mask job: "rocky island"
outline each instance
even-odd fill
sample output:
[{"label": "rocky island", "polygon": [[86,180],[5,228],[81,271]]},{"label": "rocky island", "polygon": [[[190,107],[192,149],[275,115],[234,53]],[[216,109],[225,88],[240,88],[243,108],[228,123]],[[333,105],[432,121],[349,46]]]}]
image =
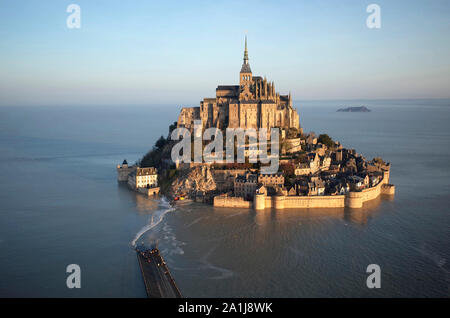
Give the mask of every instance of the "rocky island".
[{"label": "rocky island", "polygon": [[[393,195],[396,187],[389,183],[390,165],[379,157],[369,160],[354,150],[345,148],[326,134],[305,133],[301,127],[298,113],[294,107],[291,94],[283,95],[276,91],[275,84],[260,76],[254,76],[250,67],[246,39],[243,62],[239,76],[239,85],[218,85],[215,98],[204,98],[197,107],[183,107],[176,122],[170,125],[167,137],[161,136],[150,151],[131,167],[125,162],[117,167],[119,181],[127,182],[132,189],[151,195],[159,192],[174,202],[185,199],[212,204],[217,207],[232,207],[261,209],[315,208],[340,207],[361,208],[364,202],[375,198],[382,194]],[[266,173],[267,161],[262,160],[269,150],[271,163],[276,162],[276,170]],[[237,132],[244,131],[241,144],[235,142],[240,136],[232,136],[230,145],[227,138],[230,131]],[[227,155],[225,160],[221,147],[226,139]],[[260,140],[250,138],[251,132],[259,133]],[[215,151],[204,155],[211,147]],[[369,110],[363,106],[354,109]],[[182,142],[182,151],[178,147]],[[278,133],[272,136],[274,130]]]},{"label": "rocky island", "polygon": [[338,112],[371,112],[371,110],[364,106],[361,106],[357,107],[353,107],[341,108],[336,111]]}]

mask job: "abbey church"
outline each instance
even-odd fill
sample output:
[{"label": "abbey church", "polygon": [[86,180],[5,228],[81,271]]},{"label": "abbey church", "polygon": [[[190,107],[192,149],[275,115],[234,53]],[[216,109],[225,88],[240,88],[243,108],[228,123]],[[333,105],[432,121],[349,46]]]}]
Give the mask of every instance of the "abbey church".
[{"label": "abbey church", "polygon": [[299,115],[292,105],[292,99],[291,95],[281,95],[276,92],[274,83],[268,81],[259,76],[253,76],[249,62],[246,37],[243,64],[241,68],[239,80],[239,85],[221,85],[216,88],[216,98],[204,98],[199,107],[182,108],[177,124],[178,127],[183,127],[193,130],[194,124],[194,120],[202,120],[203,128],[217,127],[222,130],[229,128],[256,128],[254,129],[264,128],[268,129],[276,127],[286,130],[290,128],[300,129],[299,120]]}]

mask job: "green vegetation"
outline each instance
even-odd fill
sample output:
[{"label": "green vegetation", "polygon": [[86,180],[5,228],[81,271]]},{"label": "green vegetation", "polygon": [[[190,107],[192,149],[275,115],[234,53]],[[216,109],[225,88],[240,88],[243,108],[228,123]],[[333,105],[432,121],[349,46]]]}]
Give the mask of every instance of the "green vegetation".
[{"label": "green vegetation", "polygon": [[297,153],[296,152],[294,159],[295,164],[301,163],[305,163],[307,160],[307,153],[305,151],[301,151]]},{"label": "green vegetation", "polygon": [[159,149],[163,148],[167,143],[167,141],[162,135],[157,141],[155,144],[155,147]]},{"label": "green vegetation", "polygon": [[177,122],[172,122],[174,123],[170,125],[169,128],[169,136],[170,136],[172,132],[176,127],[177,129]]},{"label": "green vegetation", "polygon": [[327,146],[329,148],[333,148],[334,146],[334,141],[326,134],[321,134],[318,139],[318,142],[323,144]]},{"label": "green vegetation", "polygon": [[152,150],[151,150],[146,154],[144,156],[137,164],[141,167],[154,167],[158,164],[157,163],[161,162],[162,153],[161,149],[159,149],[155,147],[154,146]]},{"label": "green vegetation", "polygon": [[283,174],[286,177],[292,176],[290,177],[295,177],[295,166],[293,164],[287,163],[285,164],[281,164],[280,166],[280,170]]},{"label": "green vegetation", "polygon": [[172,169],[164,170],[158,177],[158,183],[160,187],[162,193],[167,193],[172,183],[176,177],[177,175],[177,170],[174,168],[170,168]]},{"label": "green vegetation", "polygon": [[280,172],[282,172],[285,178],[285,186],[289,187],[295,184],[296,177],[295,174],[295,167],[293,164],[287,163],[285,164],[281,164],[280,167]]},{"label": "green vegetation", "polygon": [[168,140],[166,140],[162,135],[156,142],[152,149],[148,152],[144,156],[137,164],[141,167],[155,167],[159,168],[162,160],[162,155],[164,147],[168,144]]}]

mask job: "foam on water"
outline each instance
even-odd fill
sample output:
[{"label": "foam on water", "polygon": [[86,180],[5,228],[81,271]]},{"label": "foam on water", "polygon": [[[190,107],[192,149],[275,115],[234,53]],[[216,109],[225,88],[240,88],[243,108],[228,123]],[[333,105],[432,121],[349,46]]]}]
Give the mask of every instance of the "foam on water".
[{"label": "foam on water", "polygon": [[148,224],[138,231],[131,243],[132,247],[136,247],[136,243],[140,238],[143,234],[157,226],[159,224],[160,224],[166,214],[175,210],[175,208],[170,205],[166,198],[163,197],[161,201],[161,209],[159,209],[153,213],[151,218],[150,219],[150,223]]}]

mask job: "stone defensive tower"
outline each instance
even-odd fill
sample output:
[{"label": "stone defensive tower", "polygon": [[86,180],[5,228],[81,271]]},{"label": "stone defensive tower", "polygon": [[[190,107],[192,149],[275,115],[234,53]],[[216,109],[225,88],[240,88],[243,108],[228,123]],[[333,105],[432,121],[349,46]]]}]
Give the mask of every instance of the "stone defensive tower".
[{"label": "stone defensive tower", "polygon": [[136,170],[136,166],[129,166],[126,159],[125,159],[122,164],[123,165],[117,165],[117,171],[118,181],[121,182],[127,182],[129,174]]}]

